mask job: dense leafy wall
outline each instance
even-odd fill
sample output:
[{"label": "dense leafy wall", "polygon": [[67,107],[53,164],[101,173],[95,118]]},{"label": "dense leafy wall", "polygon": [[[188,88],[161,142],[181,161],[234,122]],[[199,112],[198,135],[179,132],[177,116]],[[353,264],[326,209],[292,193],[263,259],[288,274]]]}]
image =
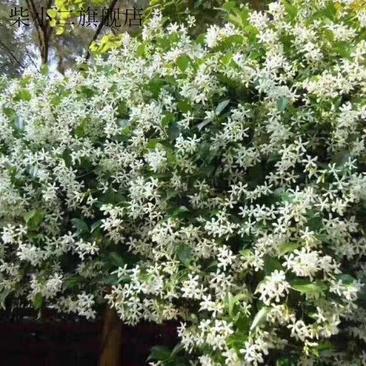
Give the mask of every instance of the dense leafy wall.
[{"label": "dense leafy wall", "polygon": [[2,295],[8,305],[17,298],[38,308],[46,306],[92,318],[99,306],[106,300],[126,323],[135,324],[142,319],[158,322],[177,318],[183,322],[178,329],[183,348],[172,353],[154,352],[163,364],[186,364],[186,359],[201,365],[255,365],[267,362],[282,365],[297,364],[364,365],[365,301],[364,279],[366,178],[365,173],[366,14],[342,1],[298,1],[272,3],[266,13],[226,4],[230,22],[223,26],[212,25],[204,35],[191,40],[189,30],[196,20],[188,15],[186,23],[163,26],[160,12],[144,27],[141,40],[125,36],[119,50],[84,71],[73,71],[60,81],[46,75],[15,81],[3,80],[0,102],[1,143],[0,174],[1,261],[0,266]]}]

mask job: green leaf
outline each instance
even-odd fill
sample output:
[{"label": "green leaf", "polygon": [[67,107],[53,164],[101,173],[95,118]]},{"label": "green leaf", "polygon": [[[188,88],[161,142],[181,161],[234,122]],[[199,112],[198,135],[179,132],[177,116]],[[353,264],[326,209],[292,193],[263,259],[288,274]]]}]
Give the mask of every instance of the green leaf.
[{"label": "green leaf", "polygon": [[22,89],[15,95],[14,100],[17,101],[22,101],[20,100],[26,101],[30,101],[31,99],[31,94],[28,90],[24,89]]},{"label": "green leaf", "polygon": [[264,259],[264,270],[266,275],[268,275],[274,271],[275,270],[283,270],[283,268],[279,260],[275,258],[270,256],[266,256]]},{"label": "green leaf", "polygon": [[146,86],[148,90],[152,93],[152,96],[157,99],[165,83],[164,79],[156,78],[152,80],[146,85]]},{"label": "green leaf", "polygon": [[234,313],[234,308],[236,304],[240,303],[240,301],[246,299],[247,297],[247,295],[243,293],[238,294],[234,296],[230,293],[229,292],[227,299],[227,303],[228,313],[231,318],[233,318],[235,314]]},{"label": "green leaf", "polygon": [[125,196],[120,192],[116,192],[110,189],[101,195],[98,204],[99,206],[106,203],[119,204],[125,201]]},{"label": "green leaf", "polygon": [[220,115],[221,113],[227,106],[230,102],[230,100],[225,100],[221,102],[220,102],[216,108],[215,113],[217,114],[215,115]]},{"label": "green leaf", "polygon": [[171,124],[168,129],[168,135],[171,140],[175,140],[179,135],[180,133],[180,129],[178,123],[175,122]]},{"label": "green leaf", "polygon": [[43,303],[43,298],[41,294],[39,293],[37,293],[34,298],[33,301],[33,305],[36,310],[38,310],[42,307]]},{"label": "green leaf", "polygon": [[168,347],[162,346],[155,346],[151,348],[151,350],[150,355],[149,355],[147,360],[150,361],[152,360],[157,361],[168,361],[170,358],[171,352]]},{"label": "green leaf", "polygon": [[32,210],[24,216],[26,222],[29,229],[31,230],[35,230],[39,228],[45,217],[45,212],[41,210]]},{"label": "green leaf", "polygon": [[230,14],[229,17],[230,22],[231,22],[235,25],[241,28],[245,27],[244,26],[243,20],[239,13],[232,13],[234,14]]},{"label": "green leaf", "polygon": [[322,11],[320,15],[322,18],[323,14],[327,16],[327,17],[333,21],[334,21],[335,17],[336,19],[337,14],[337,10],[333,2],[328,2],[327,5]]},{"label": "green leaf", "polygon": [[354,283],[356,280],[355,278],[348,274],[340,274],[342,275],[337,275],[336,277],[339,281],[340,279],[342,283],[346,285],[350,285]]},{"label": "green leaf", "polygon": [[237,352],[240,352],[240,350],[245,342],[247,338],[247,337],[244,332],[239,332],[237,333],[232,335],[228,338],[227,343],[230,347],[230,348],[234,348]]},{"label": "green leaf", "polygon": [[289,100],[285,97],[281,97],[277,100],[277,104],[278,110],[282,112],[282,111],[286,110],[289,104]]},{"label": "green leaf", "polygon": [[234,319],[235,325],[236,328],[243,334],[247,334],[249,333],[250,323],[250,319],[248,316],[241,314],[240,315],[237,319]]},{"label": "green leaf", "polygon": [[126,264],[124,258],[119,255],[119,254],[115,252],[111,252],[109,255],[109,258],[112,265],[116,267],[122,267]]},{"label": "green leaf", "polygon": [[77,231],[77,234],[81,234],[88,233],[89,231],[89,227],[86,222],[82,220],[77,218],[73,218],[71,221],[74,227]]},{"label": "green leaf", "polygon": [[300,247],[302,245],[299,243],[283,243],[285,244],[281,244],[278,248],[278,256],[280,257],[288,253],[292,252]]},{"label": "green leaf", "polygon": [[65,287],[69,289],[73,289],[77,287],[80,283],[80,278],[77,276],[72,276],[65,279],[64,284]]},{"label": "green leaf", "polygon": [[187,245],[183,244],[182,244],[178,246],[176,254],[177,254],[177,257],[180,261],[182,263],[186,266],[188,267],[193,257],[193,253],[192,248]]},{"label": "green leaf", "polygon": [[290,19],[293,20],[297,16],[298,10],[296,6],[290,3],[292,2],[288,1],[284,1],[283,3],[287,13],[288,14]]},{"label": "green leaf", "polygon": [[275,190],[274,193],[275,196],[278,197],[281,202],[287,202],[292,203],[294,200],[294,196],[290,193],[286,191],[282,188],[279,188]]},{"label": "green leaf", "polygon": [[205,119],[197,125],[197,128],[200,130],[213,121],[210,119]]},{"label": "green leaf", "polygon": [[187,113],[187,112],[192,110],[192,107],[188,100],[180,100],[177,104],[178,109],[183,113]]},{"label": "green leaf", "polygon": [[102,223],[102,220],[99,220],[97,221],[91,225],[90,230],[91,234],[92,233],[97,230],[97,229],[101,227]]},{"label": "green leaf", "polygon": [[175,357],[180,351],[184,349],[184,347],[182,343],[178,343],[173,349],[171,353],[171,357]]},{"label": "green leaf", "polygon": [[82,86],[79,90],[81,94],[87,98],[91,98],[94,94],[93,90],[85,86]]},{"label": "green leaf", "polygon": [[168,113],[162,118],[161,123],[163,127],[168,127],[172,125],[176,118],[174,114],[172,113]]},{"label": "green leaf", "polygon": [[281,357],[281,359],[277,360],[275,366],[296,366],[298,365],[297,361],[293,360],[289,357]]},{"label": "green leaf", "polygon": [[173,211],[172,215],[170,216],[173,218],[177,218],[186,217],[189,212],[190,212],[188,208],[185,206],[180,206],[180,207]]},{"label": "green leaf", "polygon": [[240,47],[243,42],[243,37],[240,35],[231,35],[233,36],[226,37],[222,40],[219,42],[219,46],[214,47],[217,51],[228,52],[231,50],[237,50],[239,46]]},{"label": "green leaf", "polygon": [[291,283],[292,288],[297,291],[307,296],[318,298],[323,295],[324,291],[327,290],[327,286],[325,283],[318,281],[310,282],[306,280],[296,280]]},{"label": "green leaf", "polygon": [[264,306],[258,311],[253,320],[253,322],[250,328],[250,331],[252,331],[265,322],[267,318],[267,315],[270,309],[269,307]]},{"label": "green leaf", "polygon": [[6,299],[7,297],[11,292],[11,290],[9,289],[5,289],[0,292],[0,307],[4,310],[6,309],[5,304]]},{"label": "green leaf", "polygon": [[137,56],[142,58],[145,57],[146,53],[146,49],[144,44],[140,44],[137,48],[137,52],[136,50]]},{"label": "green leaf", "polygon": [[320,343],[315,347],[319,352],[321,354],[326,354],[334,350],[335,350],[335,346],[330,342],[329,341],[325,341]]},{"label": "green leaf", "polygon": [[180,70],[183,72],[187,69],[191,62],[191,60],[189,56],[185,55],[182,55],[177,58],[176,63]]},{"label": "green leaf", "polygon": [[49,66],[46,64],[42,64],[44,65],[41,65],[40,69],[40,73],[45,76],[47,76],[49,73]]},{"label": "green leaf", "polygon": [[77,137],[81,138],[86,136],[87,132],[87,126],[89,122],[87,119],[83,119],[80,123],[75,129],[75,133],[76,137]]}]

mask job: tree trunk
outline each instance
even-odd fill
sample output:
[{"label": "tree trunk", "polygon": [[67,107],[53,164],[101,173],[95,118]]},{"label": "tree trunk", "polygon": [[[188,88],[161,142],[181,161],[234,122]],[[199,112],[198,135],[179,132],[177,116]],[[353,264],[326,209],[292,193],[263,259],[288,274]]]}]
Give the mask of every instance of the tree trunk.
[{"label": "tree trunk", "polygon": [[[37,33],[38,39],[38,46],[40,51],[41,59],[42,64],[47,64],[49,55],[49,44],[53,28],[50,25],[50,24],[40,17],[39,10],[37,10],[36,3],[32,0],[26,0],[26,2],[32,21]],[[46,10],[50,8],[53,0],[47,0]]]},{"label": "tree trunk", "polygon": [[102,346],[100,359],[99,366],[122,366],[121,350],[122,332],[121,322],[115,310],[113,309],[107,308],[104,316],[104,320],[102,336]]}]

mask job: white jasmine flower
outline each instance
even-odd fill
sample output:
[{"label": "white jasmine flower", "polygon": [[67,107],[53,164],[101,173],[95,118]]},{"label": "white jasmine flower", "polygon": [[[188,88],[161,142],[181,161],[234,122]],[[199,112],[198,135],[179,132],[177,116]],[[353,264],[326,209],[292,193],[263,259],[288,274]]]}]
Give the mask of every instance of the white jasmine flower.
[{"label": "white jasmine flower", "polygon": [[274,270],[270,275],[265,277],[264,281],[259,284],[255,292],[260,294],[260,300],[264,302],[266,305],[270,305],[271,301],[279,302],[281,297],[285,296],[289,293],[290,285],[286,280],[285,272],[277,270]]},{"label": "white jasmine flower", "polygon": [[153,171],[153,172],[157,172],[161,170],[166,162],[167,160],[167,155],[165,150],[160,149],[156,148],[154,151],[150,151],[145,157],[146,161],[147,161]]}]

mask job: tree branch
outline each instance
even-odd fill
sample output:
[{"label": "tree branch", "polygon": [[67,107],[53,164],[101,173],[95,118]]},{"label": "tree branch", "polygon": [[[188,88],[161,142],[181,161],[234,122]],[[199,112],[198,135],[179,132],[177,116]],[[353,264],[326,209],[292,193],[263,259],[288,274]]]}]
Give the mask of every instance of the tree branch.
[{"label": "tree branch", "polygon": [[0,46],[9,54],[22,69],[24,69],[24,65],[19,61],[11,50],[0,40]]},{"label": "tree branch", "polygon": [[97,39],[105,23],[108,19],[113,10],[114,7],[117,2],[117,0],[112,0],[112,1],[106,13],[102,19],[100,23],[99,23],[95,33],[94,34],[92,40],[89,42],[86,55],[85,58],[87,61],[90,57],[90,47],[93,42]]},{"label": "tree branch", "polygon": [[27,48],[28,47],[25,47],[25,51],[27,55],[31,61],[38,73],[39,72],[40,72],[39,68],[38,67],[30,53]]},{"label": "tree branch", "polygon": [[[38,38],[41,55],[42,63],[45,64],[48,62],[48,49],[50,36],[52,31],[51,27],[47,24],[43,24],[40,18],[33,0],[26,0],[27,5],[30,12],[31,17],[36,29]],[[47,5],[47,10],[51,3],[50,0],[48,0]]]}]

